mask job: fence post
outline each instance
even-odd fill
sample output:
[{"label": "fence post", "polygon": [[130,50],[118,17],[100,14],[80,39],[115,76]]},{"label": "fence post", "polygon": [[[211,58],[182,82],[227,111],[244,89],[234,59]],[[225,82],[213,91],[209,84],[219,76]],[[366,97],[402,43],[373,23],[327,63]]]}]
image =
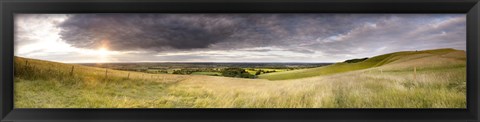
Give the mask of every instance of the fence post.
[{"label": "fence post", "polygon": [[24,72],[27,74],[29,73],[27,73],[28,67],[28,60],[26,60]]},{"label": "fence post", "polygon": [[380,69],[381,73],[382,75],[383,73],[383,69]]},{"label": "fence post", "polygon": [[108,74],[108,69],[106,69],[105,72],[105,80],[104,78],[105,82],[107,79],[107,75],[108,77],[107,72]]},{"label": "fence post", "polygon": [[128,79],[129,79],[130,73],[128,73],[127,78]]},{"label": "fence post", "polygon": [[72,66],[70,74],[72,76],[73,75],[74,67],[75,66]]}]

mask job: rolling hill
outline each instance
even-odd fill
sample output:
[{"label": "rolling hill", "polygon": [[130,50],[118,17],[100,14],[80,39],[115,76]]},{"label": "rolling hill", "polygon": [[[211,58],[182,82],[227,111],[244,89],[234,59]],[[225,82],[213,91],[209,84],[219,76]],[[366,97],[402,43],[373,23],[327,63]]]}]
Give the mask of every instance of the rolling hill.
[{"label": "rolling hill", "polygon": [[376,56],[368,59],[364,61],[356,63],[345,63],[343,62],[334,64],[327,66],[315,68],[282,72],[265,74],[259,76],[259,78],[273,80],[282,80],[303,78],[319,76],[352,71],[365,69],[379,67],[392,67],[388,65],[391,65],[398,69],[397,70],[416,67],[420,68],[437,67],[444,67],[441,65],[450,64],[447,66],[465,66],[466,56],[465,51],[447,48],[445,49],[441,49],[418,51],[410,51],[398,52]]}]

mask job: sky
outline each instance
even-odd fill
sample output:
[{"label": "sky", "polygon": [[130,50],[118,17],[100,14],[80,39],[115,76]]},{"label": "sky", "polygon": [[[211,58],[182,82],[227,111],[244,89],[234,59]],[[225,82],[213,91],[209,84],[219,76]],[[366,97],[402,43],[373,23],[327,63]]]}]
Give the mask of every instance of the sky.
[{"label": "sky", "polygon": [[340,62],[348,59],[369,57],[399,51],[408,51],[443,48],[466,49],[466,14],[460,14],[124,14],[117,13],[113,14],[15,14],[15,24],[14,47],[16,56],[67,63],[139,62],[325,62]]}]

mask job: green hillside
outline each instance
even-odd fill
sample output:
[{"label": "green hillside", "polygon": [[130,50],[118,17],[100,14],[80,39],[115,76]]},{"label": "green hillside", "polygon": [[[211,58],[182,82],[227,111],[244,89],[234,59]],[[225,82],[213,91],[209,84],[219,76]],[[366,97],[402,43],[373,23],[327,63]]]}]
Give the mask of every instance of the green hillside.
[{"label": "green hillside", "polygon": [[[442,56],[447,54],[456,53],[460,53],[459,55],[455,55],[452,57],[446,57],[449,58],[462,60],[466,60],[464,51],[448,48],[443,49],[428,50],[418,51],[407,51],[391,53],[377,56],[373,57],[361,62],[353,63],[346,63],[342,62],[322,67],[307,69],[290,71],[274,73],[264,74],[259,76],[259,78],[273,80],[282,80],[304,78],[318,76],[326,75],[345,72],[377,67],[388,65],[396,63],[406,62],[410,62],[414,60],[422,58],[426,58],[438,56]],[[442,60],[431,60],[432,62],[439,61],[444,61]]]}]

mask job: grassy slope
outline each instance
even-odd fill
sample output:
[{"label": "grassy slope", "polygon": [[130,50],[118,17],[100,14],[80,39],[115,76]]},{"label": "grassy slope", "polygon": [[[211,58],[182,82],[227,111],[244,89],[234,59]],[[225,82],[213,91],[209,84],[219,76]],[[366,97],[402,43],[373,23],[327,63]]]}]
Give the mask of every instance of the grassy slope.
[{"label": "grassy slope", "polygon": [[358,70],[370,68],[377,67],[392,63],[398,63],[395,61],[409,61],[413,60],[417,58],[423,58],[431,56],[436,56],[445,54],[449,53],[462,52],[462,51],[451,49],[435,49],[437,50],[414,51],[410,51],[391,53],[373,57],[366,60],[362,62],[354,63],[338,63],[322,67],[316,68],[307,69],[290,71],[273,73],[259,75],[259,78],[273,80],[281,80],[294,79],[310,77],[326,75],[345,72]]},{"label": "grassy slope", "polygon": [[[390,57],[390,60],[382,60],[384,65],[371,68],[327,75],[297,79],[274,81],[263,79],[249,79],[192,75],[150,74],[109,70],[109,77],[105,79],[105,69],[74,65],[77,69],[73,77],[69,75],[72,65],[35,60],[29,60],[29,66],[25,66],[25,58],[15,58],[15,98],[14,105],[18,108],[465,108],[466,101],[465,90],[466,73],[465,60],[465,52],[452,50],[435,50],[424,53],[401,57]],[[417,67],[417,79],[413,79],[412,66]],[[389,55],[404,55],[412,52],[402,52]],[[130,78],[125,78],[130,73]]]},{"label": "grassy slope", "polygon": [[[183,75],[161,74],[150,74],[137,72],[133,72],[113,70],[108,70],[105,76],[106,69],[100,68],[77,65],[65,64],[60,63],[15,57],[15,77],[14,84],[15,106],[20,108],[24,107],[31,108],[80,108],[91,107],[95,108],[102,107],[111,107],[109,108],[144,106],[149,104],[144,100],[153,99],[167,87],[187,78],[188,77]],[[70,74],[73,65],[74,67],[74,72],[72,76]],[[127,98],[131,100],[137,99],[136,102],[127,101]],[[155,106],[158,107],[166,107],[164,106]]]}]

